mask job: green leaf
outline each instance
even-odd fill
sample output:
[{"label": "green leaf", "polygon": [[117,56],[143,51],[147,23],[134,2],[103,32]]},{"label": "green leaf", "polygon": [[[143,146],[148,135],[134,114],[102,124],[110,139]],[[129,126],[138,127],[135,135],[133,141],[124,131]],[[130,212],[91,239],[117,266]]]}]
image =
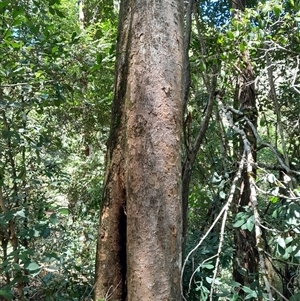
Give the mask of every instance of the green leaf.
[{"label": "green leaf", "polygon": [[49,10],[50,14],[55,15],[55,11],[50,5]]},{"label": "green leaf", "polygon": [[58,213],[65,215],[68,215],[69,213],[69,212],[68,208],[60,208],[59,210],[58,208]]},{"label": "green leaf", "polygon": [[92,73],[100,69],[101,69],[101,65],[97,64],[95,64],[90,70],[91,74]]},{"label": "green leaf", "polygon": [[0,9],[5,7],[11,2],[9,1],[1,1],[0,4]]},{"label": "green leaf", "polygon": [[26,269],[30,271],[31,272],[38,270],[41,268],[36,262],[31,262],[27,267]]},{"label": "green leaf", "polygon": [[208,269],[213,269],[214,267],[214,265],[210,264],[205,264],[200,266],[203,268]]},{"label": "green leaf", "polygon": [[51,223],[55,225],[56,223],[57,225],[58,221],[56,213],[52,213],[50,217],[50,219]]},{"label": "green leaf", "polygon": [[45,238],[49,237],[50,233],[51,232],[49,227],[46,227],[43,232],[42,235],[43,238]]},{"label": "green leaf", "polygon": [[60,0],[49,0],[49,5],[51,6],[56,4],[60,4]]},{"label": "green leaf", "polygon": [[58,46],[54,46],[51,51],[52,54],[56,53],[58,50]]},{"label": "green leaf", "polygon": [[261,117],[260,120],[260,126],[263,127],[266,123],[266,119],[263,117]]},{"label": "green leaf", "polygon": [[257,294],[254,290],[251,294],[246,295],[245,300],[252,299],[253,298],[257,298]]},{"label": "green leaf", "polygon": [[270,202],[275,204],[276,203],[278,202],[279,198],[278,196],[273,196],[269,198]]},{"label": "green leaf", "polygon": [[219,195],[221,199],[225,199],[226,198],[226,194],[222,191],[221,192],[220,190]]},{"label": "green leaf", "polygon": [[73,42],[74,40],[77,36],[77,33],[75,31],[72,33],[71,39]]},{"label": "green leaf", "polygon": [[55,11],[57,15],[58,16],[62,18],[65,18],[65,16],[62,11],[61,11],[57,9],[55,9]]},{"label": "green leaf", "polygon": [[13,266],[15,271],[21,271],[21,269],[20,265],[16,263],[12,263],[12,267]]},{"label": "green leaf", "polygon": [[243,52],[245,51],[246,47],[246,46],[244,42],[242,42],[239,46],[240,51]]},{"label": "green leaf", "polygon": [[97,64],[101,64],[103,59],[102,54],[97,54],[97,59],[96,57],[97,63]]},{"label": "green leaf", "polygon": [[12,300],[13,298],[13,296],[11,292],[7,290],[0,289],[0,296],[2,296],[6,299],[8,300]]},{"label": "green leaf", "polygon": [[252,298],[257,298],[257,294],[256,291],[255,291],[248,287],[244,286],[242,288],[245,293],[247,293],[246,298],[245,296],[245,300]]},{"label": "green leaf", "polygon": [[297,292],[297,293],[290,297],[289,300],[290,301],[295,301],[300,300],[300,292]]},{"label": "green leaf", "polygon": [[224,42],[224,36],[222,35],[218,37],[217,42],[219,44],[223,44]]},{"label": "green leaf", "polygon": [[48,261],[52,259],[54,259],[59,260],[60,258],[56,253],[52,252],[53,253],[47,253],[47,252],[43,255],[46,256],[42,259],[45,261]]},{"label": "green leaf", "polygon": [[248,218],[246,224],[246,226],[247,230],[251,232],[253,230],[254,224],[254,216],[252,216]]},{"label": "green leaf", "polygon": [[252,289],[246,286],[243,286],[242,289],[245,293],[251,294],[253,291]]},{"label": "green leaf", "polygon": [[24,10],[22,6],[20,6],[18,7],[12,11],[12,16],[14,19],[18,16],[23,13],[23,9]]},{"label": "green leaf", "polygon": [[282,7],[281,6],[277,4],[278,5],[274,5],[273,10],[276,17],[276,18],[280,18],[279,17],[281,13]]},{"label": "green leaf", "polygon": [[234,39],[234,35],[233,32],[229,31],[227,31],[226,34],[229,39]]},{"label": "green leaf", "polygon": [[202,61],[200,61],[200,65],[199,66],[201,71],[206,71],[206,64]]},{"label": "green leaf", "polygon": [[234,228],[238,228],[245,224],[245,220],[244,219],[240,219],[236,221],[233,225]]}]

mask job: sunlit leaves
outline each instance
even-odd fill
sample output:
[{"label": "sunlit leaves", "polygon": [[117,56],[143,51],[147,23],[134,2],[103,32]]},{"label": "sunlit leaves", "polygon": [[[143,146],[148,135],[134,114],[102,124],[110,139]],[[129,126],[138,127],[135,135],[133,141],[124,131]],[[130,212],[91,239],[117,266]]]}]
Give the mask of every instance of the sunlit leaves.
[{"label": "sunlit leaves", "polygon": [[256,291],[254,290],[253,290],[247,286],[243,286],[242,289],[246,294],[245,299],[246,300],[254,298],[257,299],[258,296]]},{"label": "sunlit leaves", "polygon": [[[57,260],[57,271],[60,267],[59,264],[75,253],[79,251],[74,239],[76,231],[71,239],[67,234],[62,240],[62,233],[59,241],[53,240],[54,228],[56,232],[71,231],[65,227],[70,217],[66,188],[79,156],[83,158],[79,165],[86,160],[81,149],[84,143],[102,145],[108,125],[109,109],[112,95],[114,56],[113,52],[116,39],[116,29],[111,25],[114,20],[107,21],[110,25],[95,24],[81,32],[78,25],[76,1],[43,0],[14,2],[1,1],[0,6],[2,17],[0,27],[0,52],[1,56],[0,69],[0,86],[1,98],[0,102],[1,158],[1,187],[7,212],[0,211],[1,235],[8,229],[8,222],[15,225],[16,236],[19,244],[12,253],[10,243],[8,256],[0,265],[1,272],[9,272],[12,281],[28,281],[28,277],[35,277],[41,270],[40,261],[48,261],[43,249],[59,248],[60,254],[50,261]],[[86,185],[81,174],[76,197],[81,201],[84,193],[87,200],[85,204],[89,212],[93,212],[92,218],[97,218],[95,213],[99,206],[97,197],[101,194],[101,172],[98,167],[102,160],[96,160],[85,168],[87,178],[92,175],[87,189],[79,185]],[[96,63],[105,72],[96,74],[90,71]],[[0,294],[10,300],[9,287]],[[63,204],[55,199],[60,192],[64,197]],[[95,31],[101,28],[99,39],[95,41]],[[78,264],[76,274],[87,268]],[[87,209],[75,211],[82,216],[87,213]],[[88,233],[96,230],[92,226],[94,220],[89,227]],[[87,133],[84,142],[80,139],[83,132]],[[72,244],[72,250],[67,244],[63,246],[66,240]],[[29,253],[29,246],[35,247]],[[14,262],[17,257],[21,264]],[[103,149],[97,147],[96,153]],[[71,186],[70,190],[74,192],[75,188]],[[96,233],[92,234],[94,242]],[[62,255],[63,251],[69,255]]]},{"label": "sunlit leaves", "polygon": [[254,217],[253,215],[249,215],[249,213],[245,212],[239,212],[236,216],[235,221],[233,225],[234,228],[240,228],[243,230],[247,230],[251,232],[253,230],[254,224]]}]

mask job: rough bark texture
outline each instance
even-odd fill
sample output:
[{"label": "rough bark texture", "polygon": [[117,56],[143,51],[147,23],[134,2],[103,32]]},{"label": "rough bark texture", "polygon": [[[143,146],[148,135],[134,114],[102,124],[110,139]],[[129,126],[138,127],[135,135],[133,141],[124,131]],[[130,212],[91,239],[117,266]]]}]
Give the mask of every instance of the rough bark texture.
[{"label": "rough bark texture", "polygon": [[95,300],[103,299],[136,301],[159,300],[180,301],[181,238],[182,234],[181,215],[181,175],[182,61],[183,2],[179,0],[123,0],[121,4],[118,43],[115,87],[110,138],[108,142],[107,167],[97,249],[95,287]]}]

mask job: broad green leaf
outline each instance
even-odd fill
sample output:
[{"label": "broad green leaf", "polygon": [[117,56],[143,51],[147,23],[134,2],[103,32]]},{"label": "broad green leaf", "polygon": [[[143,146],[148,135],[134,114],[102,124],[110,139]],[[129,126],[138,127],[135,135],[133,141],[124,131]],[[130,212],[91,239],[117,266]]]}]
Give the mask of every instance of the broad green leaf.
[{"label": "broad green leaf", "polygon": [[252,216],[248,218],[246,224],[246,226],[247,230],[251,232],[253,230],[254,224],[254,216]]},{"label": "broad green leaf", "polygon": [[244,42],[242,42],[241,44],[240,42],[239,48],[241,52],[244,52],[246,48],[246,46]]},{"label": "broad green leaf", "polygon": [[243,219],[239,219],[241,220],[236,221],[233,225],[234,228],[238,228],[242,226],[245,222],[245,220]]},{"label": "broad green leaf", "polygon": [[52,213],[50,217],[50,219],[51,223],[55,225],[56,223],[57,225],[58,221],[56,213]]},{"label": "broad green leaf", "polygon": [[49,5],[51,6],[56,4],[60,4],[60,0],[49,0]]},{"label": "broad green leaf", "polygon": [[12,263],[12,265],[15,271],[21,271],[21,269],[20,265],[16,263]]},{"label": "broad green leaf", "polygon": [[245,300],[252,299],[253,298],[257,298],[257,293],[254,291],[251,292],[253,293],[249,293],[251,294],[246,295]]},{"label": "broad green leaf", "polygon": [[274,4],[273,10],[275,14],[276,18],[280,18],[279,17],[281,13],[282,7],[280,5],[276,4],[275,6]]},{"label": "broad green leaf", "polygon": [[214,265],[210,264],[205,264],[200,266],[203,268],[208,269],[213,269],[214,267]]},{"label": "broad green leaf", "polygon": [[60,208],[59,210],[58,208],[58,213],[65,215],[68,215],[69,213],[69,212],[68,208]]},{"label": "broad green leaf", "polygon": [[277,196],[273,196],[269,198],[270,202],[273,203],[277,203],[279,199],[279,197]]},{"label": "broad green leaf", "polygon": [[248,295],[244,298],[246,299],[255,298],[257,298],[257,294],[256,291],[255,291],[250,288],[246,286],[244,286],[242,287],[243,291]]},{"label": "broad green leaf", "polygon": [[220,191],[219,194],[219,195],[221,199],[225,199],[226,197],[226,193],[225,195],[224,191]]},{"label": "broad green leaf", "polygon": [[65,16],[62,11],[58,10],[60,9],[55,9],[56,14],[61,18],[65,18]]},{"label": "broad green leaf", "polygon": [[53,9],[50,5],[49,10],[50,14],[55,15],[55,12],[54,7]]},{"label": "broad green leaf", "polygon": [[0,4],[0,9],[5,7],[11,2],[9,1],[1,1]]},{"label": "broad green leaf", "polygon": [[30,271],[30,272],[38,270],[41,268],[36,262],[32,262],[25,268]]},{"label": "broad green leaf", "polygon": [[250,288],[246,286],[243,286],[242,289],[245,293],[249,293],[248,294],[253,292],[254,291]]},{"label": "broad green leaf", "polygon": [[49,237],[49,236],[51,232],[50,228],[48,227],[47,227],[43,230],[42,235],[42,237],[45,238]]},{"label": "broad green leaf", "polygon": [[285,253],[285,248],[282,248],[278,243],[277,248],[277,253],[282,256],[285,256],[286,252]]},{"label": "broad green leaf", "polygon": [[229,39],[234,39],[234,35],[233,32],[229,31],[227,31],[226,34]]},{"label": "broad green leaf", "polygon": [[102,54],[97,54],[96,60],[97,62],[97,64],[101,64],[103,59]]}]

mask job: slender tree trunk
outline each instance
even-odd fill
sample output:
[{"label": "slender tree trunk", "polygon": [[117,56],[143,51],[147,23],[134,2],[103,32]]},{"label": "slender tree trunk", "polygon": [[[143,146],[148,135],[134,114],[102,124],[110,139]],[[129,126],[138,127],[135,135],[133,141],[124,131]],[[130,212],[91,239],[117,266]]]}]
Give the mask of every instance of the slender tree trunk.
[{"label": "slender tree trunk", "polygon": [[[254,228],[252,231],[237,229],[234,232],[234,238],[236,255],[235,258],[235,263],[233,267],[233,274],[234,280],[244,285],[249,287],[253,282],[258,280],[259,255],[256,246],[256,241]],[[254,82],[255,76],[251,64],[249,55],[247,51],[241,54],[241,66],[243,66],[238,76],[237,101],[240,110],[252,123],[256,128],[257,120],[257,114]],[[251,207],[251,192],[249,178],[247,171],[247,166],[245,166],[242,174],[240,188],[240,193],[236,203],[238,212],[243,211],[246,206]],[[251,152],[254,162],[256,162],[256,139],[249,125],[245,124],[243,128],[244,131],[250,144]],[[233,18],[239,18],[239,12],[245,10],[245,0],[237,0],[232,2],[233,12]],[[241,148],[241,152],[245,151],[243,145]],[[255,178],[255,169],[253,175]]]},{"label": "slender tree trunk", "polygon": [[181,182],[182,72],[183,53],[183,2],[179,0],[125,0],[121,2],[119,28],[114,101],[113,102],[111,128],[106,163],[106,175],[99,230],[96,264],[95,291],[95,300],[126,300],[130,301],[141,300],[180,300],[181,239],[182,235]]},{"label": "slender tree trunk", "polygon": [[[213,110],[213,105],[216,93],[217,78],[218,66],[213,66],[212,71],[212,75],[205,74],[202,75],[209,95],[209,100],[207,106],[205,115],[196,137],[192,143],[191,141],[193,137],[189,136],[188,129],[191,125],[192,121],[192,117],[188,113],[184,122],[184,126],[183,130],[184,134],[185,150],[186,155],[183,162],[182,171],[182,199],[183,221],[183,255],[185,252],[185,247],[187,239],[188,219],[189,188],[192,174],[192,168],[194,164],[201,145],[205,136]],[[189,0],[186,9],[186,20],[184,46],[184,70],[183,101],[183,112],[187,111],[186,110],[191,82],[190,75],[189,48],[191,35],[192,19],[192,15],[193,11],[198,11],[195,8],[195,0]],[[202,39],[200,26],[198,19],[199,17],[197,13],[195,15],[200,42],[200,46],[203,56],[207,56],[204,38]]]}]

